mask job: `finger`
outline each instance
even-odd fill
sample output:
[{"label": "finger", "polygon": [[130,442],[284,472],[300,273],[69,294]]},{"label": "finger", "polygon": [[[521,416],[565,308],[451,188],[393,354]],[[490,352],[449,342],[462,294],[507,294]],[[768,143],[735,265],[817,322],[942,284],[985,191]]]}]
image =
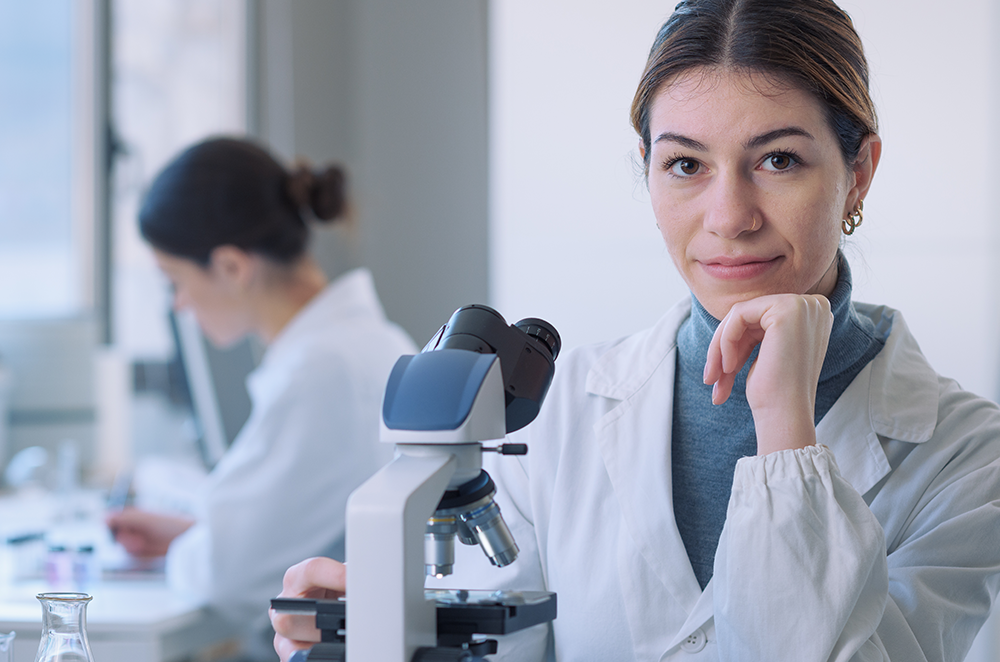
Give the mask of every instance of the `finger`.
[{"label": "finger", "polygon": [[[751,313],[749,317],[734,306],[718,326],[709,345],[703,378],[705,384],[716,384],[725,374],[736,375],[749,358],[762,335],[756,313]],[[716,405],[728,399],[732,384],[731,380],[719,392],[713,391],[713,402],[716,402],[716,393],[721,400]],[[755,320],[752,326],[748,320]]]},{"label": "finger", "polygon": [[128,530],[119,530],[115,540],[131,555],[142,555],[145,551],[147,543],[145,537]]},{"label": "finger", "polygon": [[279,656],[282,662],[287,662],[290,657],[298,650],[311,647],[316,642],[308,642],[291,640],[276,634],[274,638],[274,649]]},{"label": "finger", "polygon": [[735,380],[736,373],[723,373],[713,386],[712,399],[713,404],[720,405],[726,402],[730,396]]},{"label": "finger", "polygon": [[273,627],[276,633],[287,639],[305,644],[318,642],[322,639],[320,631],[316,626],[316,616],[309,614],[302,614],[280,613],[270,609],[269,616]]},{"label": "finger", "polygon": [[105,522],[110,526],[124,526],[129,525],[138,520],[132,516],[132,512],[127,510],[123,510],[121,511],[105,513]]},{"label": "finger", "polygon": [[719,346],[720,332],[718,326],[709,345],[706,359],[706,363],[703,378],[704,384],[715,384],[723,374],[721,350]]},{"label": "finger", "polygon": [[760,322],[763,311],[754,306],[739,305],[733,307],[720,325],[719,333],[719,347],[721,355],[722,370],[726,373],[737,373],[750,357],[754,348],[760,341],[763,335]]},{"label": "finger", "polygon": [[332,559],[321,557],[313,557],[290,567],[286,572],[283,579],[283,589],[280,597],[337,597],[346,591],[346,566]]}]

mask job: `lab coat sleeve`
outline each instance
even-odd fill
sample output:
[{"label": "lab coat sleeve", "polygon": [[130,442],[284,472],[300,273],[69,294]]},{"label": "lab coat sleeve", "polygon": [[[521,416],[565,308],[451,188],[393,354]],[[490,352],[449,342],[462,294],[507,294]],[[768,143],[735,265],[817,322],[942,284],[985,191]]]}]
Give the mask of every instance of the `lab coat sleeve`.
[{"label": "lab coat sleeve", "polygon": [[[886,541],[883,527],[857,491],[841,475],[831,452],[822,446],[740,460],[726,522],[716,559],[715,615],[721,660],[747,660],[940,662],[963,659],[990,609],[1000,570],[1000,516],[994,487],[1000,479],[995,461],[970,457],[975,452],[958,453],[941,467],[920,497],[911,503],[899,498],[894,509],[904,523],[889,522],[894,539]],[[906,476],[907,481],[921,483],[920,475]]]},{"label": "lab coat sleeve", "polygon": [[887,659],[874,633],[886,607],[888,580],[885,547],[881,526],[858,493],[840,475],[831,452],[816,446],[744,459],[738,463],[726,523],[717,552],[715,570],[715,614],[720,656],[724,660],[817,661]]},{"label": "lab coat sleeve", "polygon": [[168,570],[172,583],[196,591],[232,622],[255,629],[266,628],[269,599],[280,592],[284,570],[306,557],[334,553],[333,548],[342,547],[345,525],[344,516],[348,495],[377,468],[377,417],[370,404],[371,394],[364,394],[346,367],[327,360],[321,369],[301,370],[292,384],[265,411],[256,411],[214,473],[208,493],[205,517],[170,546]]}]

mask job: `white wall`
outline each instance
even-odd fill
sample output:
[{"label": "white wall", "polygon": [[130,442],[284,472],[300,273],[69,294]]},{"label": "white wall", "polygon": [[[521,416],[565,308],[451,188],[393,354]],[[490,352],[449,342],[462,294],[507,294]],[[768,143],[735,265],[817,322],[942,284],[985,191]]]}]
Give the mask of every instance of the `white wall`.
[{"label": "white wall", "polygon": [[637,139],[628,122],[628,110],[648,49],[671,4],[646,0],[611,5],[600,0],[501,0],[491,3],[490,39],[491,299],[508,319],[537,315],[556,325],[567,347],[624,334],[651,324],[687,290],[669,262],[655,227],[645,189],[636,173]]},{"label": "white wall", "polygon": [[[674,5],[673,0],[638,0],[610,5],[600,0],[502,0],[491,3],[491,228],[491,294],[493,303],[509,318],[539,315],[555,324],[569,346],[622,335],[649,325],[687,291],[662,247],[644,187],[635,168],[637,138],[628,123],[628,109],[652,39]],[[992,255],[998,245],[996,196],[989,189],[1000,173],[989,157],[1000,144],[992,130],[1000,111],[995,84],[1000,68],[989,43],[1000,38],[993,0],[953,0],[946,8],[929,0],[845,0],[865,43],[872,64],[874,97],[878,105],[885,144],[883,160],[865,210],[865,223],[848,245],[858,299],[889,304],[902,310],[934,366],[970,389],[993,397],[998,380],[998,273]]]}]

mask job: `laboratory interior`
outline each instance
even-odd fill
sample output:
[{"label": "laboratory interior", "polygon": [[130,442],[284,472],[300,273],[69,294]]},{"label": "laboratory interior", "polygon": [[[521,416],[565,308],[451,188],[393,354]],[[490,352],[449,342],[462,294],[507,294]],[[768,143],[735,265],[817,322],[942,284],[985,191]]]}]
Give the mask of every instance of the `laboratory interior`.
[{"label": "laboratory interior", "polygon": [[[251,138],[283,162],[336,163],[348,174],[351,222],[313,229],[309,252],[331,280],[362,266],[369,271],[386,315],[421,348],[461,305],[492,306],[509,321],[540,317],[558,328],[563,350],[621,337],[651,326],[690,291],[674,267],[655,223],[629,107],[652,41],[676,0],[188,0],[0,0],[0,403],[0,633],[16,631],[9,660],[31,662],[43,633],[38,592],[77,591],[94,596],[87,608],[89,643],[97,662],[246,660],[236,627],[201,597],[169,585],[163,558],[133,557],[115,541],[104,518],[126,507],[193,515],[209,476],[251,414],[246,379],[267,349],[253,336],[222,350],[207,340],[189,311],[172,311],[173,290],[136,224],[143,198],[157,174],[183,149],[209,137]],[[885,303],[901,311],[932,367],[985,399],[1000,399],[1000,84],[1000,6],[995,1],[841,0],[864,43],[884,149],[861,229],[841,244],[852,268],[854,300]],[[1000,661],[1000,610],[995,610],[968,653],[970,662]]]}]

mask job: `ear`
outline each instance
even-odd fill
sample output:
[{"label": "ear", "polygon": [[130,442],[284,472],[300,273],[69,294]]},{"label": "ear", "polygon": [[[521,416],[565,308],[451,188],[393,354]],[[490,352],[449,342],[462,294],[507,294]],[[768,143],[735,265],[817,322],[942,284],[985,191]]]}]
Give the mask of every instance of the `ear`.
[{"label": "ear", "polygon": [[644,143],[640,136],[638,143],[638,147],[641,160],[645,163],[645,155],[646,157]]},{"label": "ear", "polygon": [[245,251],[232,245],[224,245],[214,248],[211,254],[208,269],[213,277],[223,284],[238,290],[244,290],[252,280],[255,269],[255,261],[251,255]]},{"label": "ear", "polygon": [[869,134],[864,139],[855,161],[851,168],[854,179],[854,185],[848,195],[847,200],[847,207],[844,216],[852,212],[857,206],[859,201],[866,198],[881,156],[881,140],[877,134]]}]

